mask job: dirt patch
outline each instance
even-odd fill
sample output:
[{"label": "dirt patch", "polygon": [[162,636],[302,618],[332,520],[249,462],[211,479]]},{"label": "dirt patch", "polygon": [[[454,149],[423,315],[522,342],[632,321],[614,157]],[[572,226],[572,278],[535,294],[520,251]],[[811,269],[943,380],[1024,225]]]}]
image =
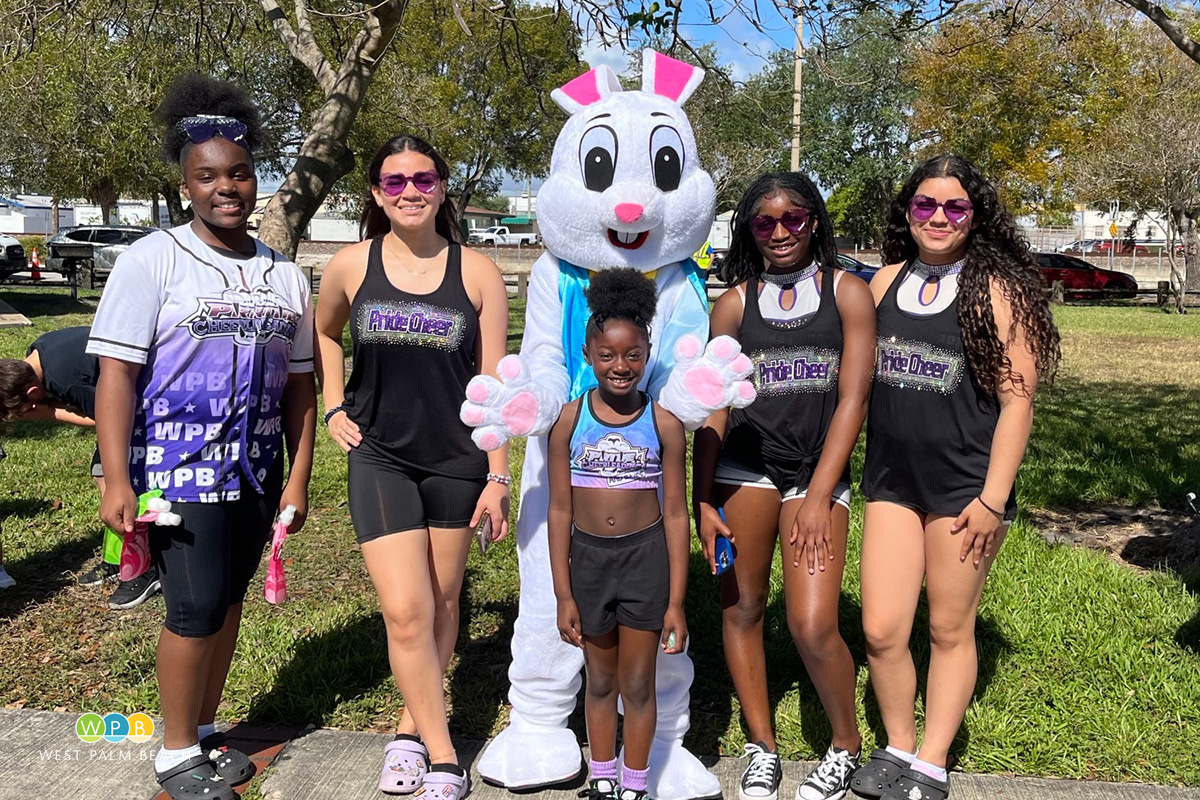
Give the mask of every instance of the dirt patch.
[{"label": "dirt patch", "polygon": [[1069,544],[1087,547],[1107,553],[1118,562],[1141,569],[1168,569],[1179,572],[1200,564],[1200,515],[1170,511],[1157,507],[1137,508],[1105,506],[1088,509],[1066,511],[1038,509],[1030,511],[1031,520],[1045,540],[1051,544]]}]

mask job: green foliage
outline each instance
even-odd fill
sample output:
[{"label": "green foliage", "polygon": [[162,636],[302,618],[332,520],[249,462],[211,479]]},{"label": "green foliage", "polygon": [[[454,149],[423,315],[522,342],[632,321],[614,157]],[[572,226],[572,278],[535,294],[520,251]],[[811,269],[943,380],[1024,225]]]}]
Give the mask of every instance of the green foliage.
[{"label": "green foliage", "polygon": [[887,209],[895,190],[912,166],[912,146],[918,136],[907,115],[917,93],[910,67],[918,36],[904,31],[904,21],[887,10],[871,10],[845,20],[833,30],[825,45],[809,50],[805,59],[800,166],[826,186],[836,187],[831,201],[838,210],[834,220],[838,232],[865,244],[880,241]]},{"label": "green foliage", "polygon": [[466,34],[449,9],[438,4],[414,4],[406,13],[399,35],[402,42],[376,75],[350,143],[359,156],[357,170],[342,183],[356,196],[365,195],[365,167],[380,144],[400,132],[410,132],[429,140],[452,167],[451,192],[459,197],[459,209],[476,202],[475,193],[495,194],[502,174],[541,176],[548,171],[553,144],[566,116],[549,100],[549,92],[583,72],[579,59],[580,36],[570,19],[520,2],[510,4],[502,18],[472,4],[461,9],[471,35]]},{"label": "green foliage", "polygon": [[45,236],[39,235],[23,235],[16,237],[21,244],[28,258],[32,258],[32,252],[36,247],[39,251],[39,257],[43,259],[48,255],[45,245]]}]

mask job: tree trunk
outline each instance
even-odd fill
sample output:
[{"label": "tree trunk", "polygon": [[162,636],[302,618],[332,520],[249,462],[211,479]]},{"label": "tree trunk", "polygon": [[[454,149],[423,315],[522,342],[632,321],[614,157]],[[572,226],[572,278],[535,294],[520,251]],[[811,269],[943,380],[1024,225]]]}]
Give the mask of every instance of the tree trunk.
[{"label": "tree trunk", "polygon": [[58,233],[59,225],[59,210],[60,206],[58,197],[53,197],[51,201],[51,208],[50,212],[51,216],[49,227],[49,236],[53,236]]},{"label": "tree trunk", "polygon": [[342,62],[334,69],[316,43],[305,2],[298,0],[295,5],[296,21],[294,26],[274,0],[258,0],[268,20],[293,57],[313,73],[326,98],[311,120],[310,132],[302,145],[294,166],[266,208],[259,232],[260,239],[293,260],[303,232],[337,180],[354,168],[354,156],[345,144],[370,84],[386,51],[395,36],[408,4],[406,0],[385,0],[367,13],[362,29],[348,48]]},{"label": "tree trunk", "polygon": [[1192,208],[1183,211],[1181,215],[1181,237],[1183,245],[1185,282],[1186,289],[1190,291],[1200,291],[1200,240],[1198,236],[1197,217],[1200,217],[1200,209]]},{"label": "tree trunk", "polygon": [[170,182],[164,180],[159,187],[159,192],[163,195],[166,205],[171,226],[176,227],[188,223],[191,219],[190,210],[183,209],[182,200],[178,188]]}]

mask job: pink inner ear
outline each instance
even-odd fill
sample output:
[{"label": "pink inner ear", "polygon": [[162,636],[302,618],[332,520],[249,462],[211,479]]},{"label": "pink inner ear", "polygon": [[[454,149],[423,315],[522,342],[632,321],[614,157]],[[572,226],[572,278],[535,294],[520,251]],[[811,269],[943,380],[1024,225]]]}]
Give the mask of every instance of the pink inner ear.
[{"label": "pink inner ear", "polygon": [[692,65],[673,59],[660,53],[655,53],[654,93],[665,96],[677,102],[682,94],[695,69]]},{"label": "pink inner ear", "polygon": [[582,105],[589,105],[597,102],[601,99],[597,84],[598,77],[595,68],[563,85],[560,90],[573,100]]}]

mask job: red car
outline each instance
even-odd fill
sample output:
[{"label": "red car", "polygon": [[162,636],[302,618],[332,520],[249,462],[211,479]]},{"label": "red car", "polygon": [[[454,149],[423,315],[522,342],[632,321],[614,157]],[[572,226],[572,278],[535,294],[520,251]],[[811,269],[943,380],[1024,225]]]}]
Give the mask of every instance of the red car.
[{"label": "red car", "polygon": [[1051,287],[1055,281],[1063,281],[1065,299],[1103,298],[1108,299],[1130,299],[1136,296],[1138,289],[1138,282],[1132,275],[1096,267],[1083,260],[1058,253],[1036,253],[1036,258],[1047,287]]}]

